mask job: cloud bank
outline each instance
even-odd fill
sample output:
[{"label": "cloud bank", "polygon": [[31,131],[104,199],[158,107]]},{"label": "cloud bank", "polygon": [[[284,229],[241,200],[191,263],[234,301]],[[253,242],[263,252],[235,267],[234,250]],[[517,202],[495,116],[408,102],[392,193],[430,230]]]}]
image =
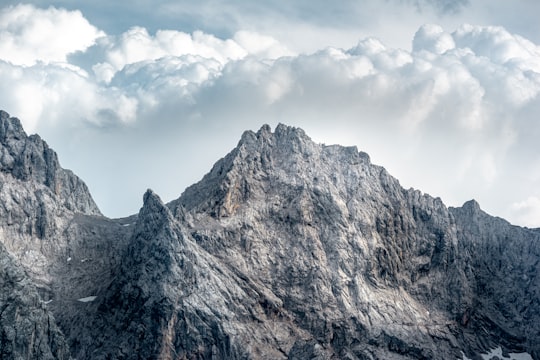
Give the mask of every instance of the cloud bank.
[{"label": "cloud bank", "polygon": [[2,60],[18,65],[33,65],[37,62],[66,62],[66,58],[69,54],[79,51],[83,51],[95,43],[96,39],[104,34],[88,22],[80,12],[54,8],[42,9],[36,8],[30,5],[18,5],[0,9],[0,50]]},{"label": "cloud bank", "polygon": [[[355,144],[372,156],[373,161],[388,168],[402,183],[442,197],[447,204],[456,205],[475,197],[487,211],[523,225],[540,227],[540,153],[536,144],[540,130],[537,115],[540,109],[540,47],[528,39],[496,26],[462,25],[450,31],[438,25],[424,25],[409,35],[413,42],[411,51],[390,47],[375,38],[365,38],[346,48],[329,47],[306,53],[295,51],[272,36],[242,29],[224,38],[200,31],[160,30],[153,32],[137,25],[120,34],[107,34],[91,25],[79,12],[53,8],[40,9],[29,5],[4,8],[0,14],[5,25],[0,28],[0,37],[11,51],[0,51],[0,73],[2,108],[21,118],[28,131],[41,133],[60,153],[63,164],[79,173],[89,184],[103,211],[115,217],[136,212],[141,194],[150,186],[169,200],[178,196],[184,187],[199,179],[215,160],[232,148],[243,130],[280,122],[302,127],[319,142]],[[53,38],[80,28],[83,38],[34,49],[34,32]],[[443,7],[451,2],[440,1],[441,11],[459,11]]]}]

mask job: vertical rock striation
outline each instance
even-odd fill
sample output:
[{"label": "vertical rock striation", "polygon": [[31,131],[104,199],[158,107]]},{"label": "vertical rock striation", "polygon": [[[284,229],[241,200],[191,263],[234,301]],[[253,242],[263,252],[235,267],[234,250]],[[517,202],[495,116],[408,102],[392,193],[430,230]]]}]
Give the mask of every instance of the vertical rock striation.
[{"label": "vertical rock striation", "polygon": [[467,342],[474,343],[470,338],[475,337],[485,341],[485,332],[496,343],[515,352],[528,352],[536,359],[540,358],[540,314],[540,233],[539,229],[531,229],[514,226],[503,219],[490,216],[481,210],[477,201],[469,201],[459,208],[450,208],[450,212],[456,217],[460,251],[468,256],[462,260],[464,265],[472,270],[469,282],[473,290],[467,309],[463,314],[460,323],[469,331],[465,332]]},{"label": "vertical rock striation", "polygon": [[37,360],[48,359],[70,359],[68,346],[62,333],[56,325],[53,316],[42,301],[30,279],[6,250],[0,242],[0,359],[33,359]]},{"label": "vertical rock striation", "polygon": [[[62,341],[73,347],[77,342],[78,330],[84,322],[74,320],[81,314],[92,316],[77,299],[96,293],[110,282],[111,270],[119,261],[118,253],[129,233],[129,229],[114,221],[104,218],[100,213],[85,184],[71,172],[60,167],[57,156],[38,135],[27,136],[18,119],[10,117],[7,113],[0,111],[0,241],[3,250],[0,259],[4,264],[11,264],[0,272],[4,282],[2,292],[8,310],[5,314],[13,317],[4,319],[18,336],[17,343],[22,342],[20,338],[28,336],[28,342],[37,348],[41,346],[37,341],[41,341],[45,347],[46,339],[38,336],[43,329],[42,322],[48,322],[49,335],[55,338],[54,343],[58,350],[50,349],[49,354],[39,349],[21,353],[19,347],[1,358],[70,358],[66,347],[63,351],[59,345]],[[14,268],[24,269],[17,272],[17,281],[13,281]],[[65,332],[66,340],[58,330],[57,325]],[[35,322],[35,331],[27,330],[33,327]]]},{"label": "vertical rock striation", "polygon": [[[313,143],[301,129],[279,125],[273,134],[266,125],[256,133],[246,131],[236,149],[216,164],[201,182],[187,189],[181,197],[169,205],[179,219],[187,223],[199,245],[243,273],[269,286],[282,302],[285,310],[294,314],[295,323],[312,336],[308,341],[302,340],[290,350],[297,355],[303,350],[308,357],[322,349],[338,358],[460,358],[462,350],[470,355],[488,350],[500,344],[512,351],[528,351],[537,354],[538,326],[530,325],[540,310],[536,301],[538,288],[539,232],[506,225],[492,227],[492,223],[506,222],[491,217],[477,209],[477,214],[467,214],[470,203],[459,209],[448,210],[441,201],[414,190],[406,190],[381,167],[371,164],[368,156],[353,147],[327,146]],[[498,288],[500,283],[508,284],[505,305],[501,307],[497,292],[485,292],[487,288]],[[486,272],[486,264],[500,264],[501,269],[512,270],[513,276],[504,278],[504,270],[498,273]],[[521,287],[517,294],[512,289],[512,283]],[[511,266],[515,261],[524,263],[523,267]],[[493,246],[494,238],[504,246]],[[517,300],[522,308],[514,306]]]},{"label": "vertical rock striation", "polygon": [[148,359],[181,359],[185,358],[218,359],[237,359],[255,356],[262,359],[284,358],[289,338],[297,330],[290,324],[276,321],[279,300],[261,284],[256,284],[242,274],[235,273],[227,266],[193,242],[156,194],[149,190],[144,197],[144,204],[139,213],[132,237],[123,257],[123,261],[112,284],[107,290],[97,310],[100,316],[98,321],[92,325],[95,333],[85,352],[80,354],[81,358],[104,359],[108,358],[123,359],[141,358]]}]

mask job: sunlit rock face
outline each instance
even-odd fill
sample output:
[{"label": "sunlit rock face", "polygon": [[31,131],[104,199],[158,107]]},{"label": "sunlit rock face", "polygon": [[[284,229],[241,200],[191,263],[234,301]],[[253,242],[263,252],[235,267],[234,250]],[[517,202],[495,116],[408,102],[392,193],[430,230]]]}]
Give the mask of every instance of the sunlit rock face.
[{"label": "sunlit rock face", "polygon": [[[6,249],[1,255],[22,268],[24,281],[35,288],[36,297],[74,359],[183,359],[307,359],[475,359],[499,346],[502,353],[527,353],[535,359],[540,357],[540,281],[537,274],[540,260],[540,231],[512,226],[504,220],[486,215],[474,200],[459,208],[447,208],[441,200],[411,189],[405,190],[384,168],[371,164],[369,156],[353,147],[316,144],[300,129],[280,125],[273,131],[266,125],[257,132],[245,131],[235,149],[218,161],[202,180],[187,189],[177,200],[165,205],[151,189],[145,193],[140,214],[113,220],[102,217],[81,180],[60,168],[55,154],[38,138],[26,137],[19,123],[2,112],[2,170],[0,238]],[[31,317],[23,321],[40,321]]]}]

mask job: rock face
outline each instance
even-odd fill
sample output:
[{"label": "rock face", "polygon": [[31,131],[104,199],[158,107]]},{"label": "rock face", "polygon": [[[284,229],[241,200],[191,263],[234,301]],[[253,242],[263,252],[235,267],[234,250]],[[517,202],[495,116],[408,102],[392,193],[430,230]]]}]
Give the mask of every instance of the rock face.
[{"label": "rock face", "polygon": [[202,181],[187,189],[180,199],[170,204],[178,220],[187,223],[192,235],[199,245],[254,281],[264,284],[283,304],[279,310],[288,312],[301,329],[309,333],[309,338],[298,338],[288,355],[292,357],[379,358],[460,358],[462,351],[471,356],[502,344],[510,351],[519,352],[526,350],[538,356],[538,330],[539,298],[538,264],[540,257],[540,231],[519,228],[483,213],[473,201],[458,209],[447,209],[441,201],[413,190],[405,190],[382,168],[371,164],[367,155],[352,147],[315,145],[301,130],[279,125],[273,134],[267,126],[256,133],[246,132],[236,149],[218,163]]},{"label": "rock face", "polygon": [[69,348],[61,332],[56,324],[53,316],[43,303],[30,279],[6,251],[4,246],[0,242],[0,359],[69,359]]},{"label": "rock face", "polygon": [[229,267],[199,247],[174,218],[170,211],[150,189],[144,196],[144,204],[139,214],[131,240],[124,254],[124,260],[98,308],[102,319],[114,325],[102,333],[107,324],[99,322],[92,327],[98,330],[93,341],[88,346],[88,352],[81,355],[85,358],[105,358],[126,359],[134,357],[134,353],[141,358],[150,359],[202,358],[207,359],[223,359],[243,357],[247,355],[271,359],[285,356],[275,336],[287,342],[287,336],[294,332],[293,324],[279,325],[283,329],[277,329],[272,312],[277,311],[279,299],[241,274],[236,273]]},{"label": "rock face", "polygon": [[[540,230],[515,227],[501,219],[488,216],[474,200],[459,208],[447,208],[440,200],[414,190],[406,190],[381,167],[371,164],[369,156],[353,147],[316,145],[302,130],[280,125],[272,132],[268,126],[244,133],[236,149],[217,162],[208,174],[168,205],[149,189],[139,214],[123,219],[112,220],[102,217],[82,181],[60,168],[55,154],[37,137],[26,137],[18,121],[1,112],[2,175],[0,197],[0,239],[8,251],[0,252],[1,270],[17,268],[19,276],[34,295],[21,295],[27,315],[39,307],[41,315],[25,316],[15,326],[35,323],[38,330],[43,318],[61,330],[49,332],[41,358],[67,356],[66,343],[74,359],[438,359],[480,358],[479,354],[500,346],[504,352],[528,352],[534,360],[540,358]],[[33,342],[27,339],[17,351],[23,355]],[[2,329],[14,322],[0,313]],[[5,280],[1,290],[3,295],[13,280]],[[17,358],[12,349],[3,358]]]},{"label": "rock face", "polygon": [[38,135],[27,136],[18,119],[9,117],[7,113],[0,111],[0,242],[2,249],[0,256],[0,323],[6,334],[0,349],[1,359],[22,358],[69,358],[70,351],[66,344],[76,347],[80,324],[77,317],[84,313],[90,318],[94,313],[87,313],[88,307],[76,300],[96,293],[110,282],[111,270],[120,260],[119,253],[129,233],[129,229],[101,215],[84,182],[67,170],[61,168],[56,155]]},{"label": "rock face", "polygon": [[[38,135],[27,136],[19,120],[15,118],[10,118],[6,112],[0,110],[0,160],[1,172],[23,182],[30,182],[45,186],[67,209],[87,214],[100,215],[99,209],[94,202],[85,184],[70,171],[61,169],[57,156]],[[43,236],[43,230],[38,226],[36,230],[39,236]]]},{"label": "rock face", "polygon": [[471,282],[475,290],[472,305],[464,315],[462,322],[470,328],[472,335],[484,332],[489,329],[494,341],[516,352],[527,351],[532,354],[534,359],[540,358],[540,330],[538,325],[540,321],[540,281],[539,277],[540,253],[538,235],[540,229],[526,229],[513,226],[503,219],[492,217],[481,211],[477,202],[470,201],[460,208],[450,208],[459,226],[457,230],[460,241],[460,252],[470,254],[465,259],[475,275]]}]

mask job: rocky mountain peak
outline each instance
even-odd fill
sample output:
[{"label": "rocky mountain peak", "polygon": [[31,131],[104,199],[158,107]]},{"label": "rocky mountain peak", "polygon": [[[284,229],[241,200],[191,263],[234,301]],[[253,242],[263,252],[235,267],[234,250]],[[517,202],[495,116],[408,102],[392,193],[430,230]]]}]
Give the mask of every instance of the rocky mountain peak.
[{"label": "rocky mountain peak", "polygon": [[302,129],[285,125],[281,123],[277,125],[274,133],[268,124],[263,125],[257,132],[249,131],[244,132],[238,144],[237,149],[240,149],[244,147],[252,151],[264,151],[265,148],[272,147],[284,147],[287,149],[292,146],[298,151],[299,151],[303,144],[307,146],[315,145],[312,141],[310,137],[306,135]]},{"label": "rocky mountain peak", "polygon": [[135,238],[150,239],[155,239],[160,238],[155,235],[162,233],[164,231],[168,232],[169,236],[176,237],[171,227],[174,223],[173,216],[168,208],[164,204],[158,195],[149,188],[143,196],[143,205],[139,212],[136,223],[134,233]]},{"label": "rocky mountain peak", "polygon": [[143,197],[143,205],[139,213],[139,220],[149,219],[154,220],[166,220],[170,217],[170,213],[167,207],[163,203],[160,197],[152,190],[148,189],[145,193]]},{"label": "rocky mountain peak", "polygon": [[[180,199],[171,204],[174,209],[180,202],[187,210],[195,207],[203,209],[214,205],[206,203],[209,199],[220,204],[214,211],[213,216],[228,216],[237,209],[239,205],[262,189],[269,190],[268,186],[278,186],[285,184],[308,188],[325,187],[326,182],[331,181],[333,187],[343,188],[365,176],[379,178],[383,168],[372,165],[368,155],[359,151],[355,146],[345,147],[337,145],[328,146],[316,143],[301,129],[285,125],[279,124],[273,133],[268,125],[262,126],[257,132],[245,131],[236,148],[216,163],[210,172],[198,183],[188,188]],[[398,184],[394,178],[386,177],[388,181]],[[348,176],[340,176],[345,171]],[[349,166],[352,171],[346,171]]]},{"label": "rocky mountain peak", "polygon": [[305,133],[303,129],[296,127],[286,125],[280,122],[275,129],[274,134],[277,138],[284,139],[290,139],[294,138],[307,141],[312,141],[310,137]]},{"label": "rocky mountain peak", "polygon": [[[503,343],[501,334],[508,330],[505,321],[522,335],[527,331],[509,319],[503,320],[510,310],[493,304],[491,298],[479,304],[478,287],[492,282],[489,273],[477,270],[476,275],[467,264],[474,262],[470,254],[475,253],[491,261],[504,255],[491,248],[492,243],[503,243],[505,238],[511,237],[534,243],[530,263],[538,256],[538,233],[503,235],[512,231],[504,221],[486,215],[475,201],[466,202],[463,207],[449,210],[440,199],[412,190],[405,190],[385,169],[370,162],[369,156],[356,148],[314,143],[302,130],[280,124],[273,131],[267,124],[256,132],[245,132],[237,147],[217,163],[200,182],[187,189],[174,204],[181,205],[198,245],[266,285],[287,305],[288,311],[301,312],[304,325],[317,335],[315,341],[295,344],[304,356],[315,353],[315,344],[330,349],[328,336],[343,342],[373,332],[377,346],[390,342],[404,358],[437,358],[437,349],[430,346],[432,329],[451,343],[460,341],[453,334],[469,337],[493,318],[497,319],[493,336],[486,342],[469,341],[464,349],[467,353],[488,351],[490,346],[501,344],[517,350],[529,343],[531,338],[524,335],[517,340]],[[344,335],[314,325],[353,315],[366,314],[370,320],[355,318]],[[365,358],[369,352],[376,358],[389,358],[387,353],[369,350],[350,358]],[[434,323],[416,334],[413,340],[407,326]],[[459,356],[459,351],[449,345],[440,358]],[[406,309],[396,307],[394,302],[407,304]],[[478,268],[485,267],[485,263],[476,262]],[[309,306],[304,303],[306,297],[311,299]],[[497,281],[508,282],[497,275]],[[502,290],[500,297],[509,297]],[[398,328],[387,327],[394,322]],[[406,289],[406,297],[399,289]]]},{"label": "rocky mountain peak", "polygon": [[370,160],[368,154],[363,152],[359,152],[356,146],[325,145],[316,143],[305,133],[303,129],[286,125],[279,123],[273,133],[269,125],[263,125],[257,132],[249,131],[244,132],[240,141],[237,146],[229,155],[238,159],[238,165],[248,165],[250,161],[246,157],[261,155],[271,155],[282,160],[271,164],[280,166],[288,159],[310,163],[316,163],[320,161],[341,161],[356,162],[360,161],[369,164]]},{"label": "rocky mountain peak", "polygon": [[19,119],[10,117],[6,112],[0,112],[0,135],[1,153],[0,164],[3,172],[9,172],[15,177],[20,180],[27,181],[32,179],[55,190],[58,178],[59,165],[58,160],[56,155],[38,135],[27,136],[23,129]]},{"label": "rocky mountain peak", "polygon": [[0,111],[0,170],[3,175],[25,182],[31,181],[48,188],[51,196],[56,198],[67,208],[72,211],[96,215],[100,215],[100,211],[91,196],[85,183],[70,171],[63,169],[60,165],[57,154],[37,135],[28,136],[25,132],[19,119],[11,117],[4,111]]},{"label": "rocky mountain peak", "polygon": [[0,141],[3,143],[9,138],[21,139],[27,136],[25,132],[19,119],[10,117],[8,113],[0,109]]},{"label": "rocky mountain peak", "polygon": [[475,214],[481,211],[480,205],[476,200],[472,199],[470,200],[465,202],[462,206],[463,211],[466,211],[470,213],[471,214]]}]

